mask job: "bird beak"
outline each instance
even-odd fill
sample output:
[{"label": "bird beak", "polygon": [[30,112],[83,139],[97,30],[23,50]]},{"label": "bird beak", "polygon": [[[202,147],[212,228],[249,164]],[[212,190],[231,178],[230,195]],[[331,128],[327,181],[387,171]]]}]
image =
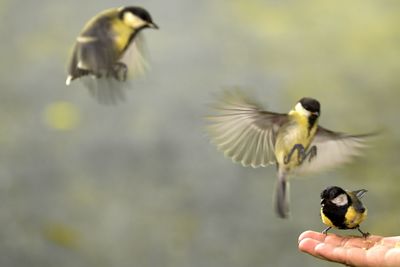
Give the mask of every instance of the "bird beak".
[{"label": "bird beak", "polygon": [[147,24],[149,28],[158,29],[159,29],[158,25],[156,25],[156,24],[152,22]]},{"label": "bird beak", "polygon": [[319,112],[312,112],[313,115],[319,116]]}]

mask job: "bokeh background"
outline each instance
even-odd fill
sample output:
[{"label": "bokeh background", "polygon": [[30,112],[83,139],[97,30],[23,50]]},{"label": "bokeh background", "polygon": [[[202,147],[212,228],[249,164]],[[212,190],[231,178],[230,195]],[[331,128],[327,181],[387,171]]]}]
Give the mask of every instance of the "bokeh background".
[{"label": "bokeh background", "polygon": [[[297,251],[297,238],[302,231],[309,229],[320,231],[324,228],[319,217],[319,192],[328,185],[337,185],[350,189],[366,188],[370,191],[363,200],[369,209],[369,219],[362,225],[365,231],[382,235],[399,235],[400,213],[400,163],[399,89],[400,83],[400,2],[396,0],[323,1],[319,0],[207,0],[201,1],[169,0],[108,1],[0,0],[0,7],[0,175],[0,266],[144,266],[194,266],[333,266]],[[252,169],[233,164],[210,144],[204,130],[203,116],[209,113],[206,105],[226,86],[241,86],[272,110],[286,113],[301,96],[313,96],[322,102],[321,124],[328,128],[353,133],[383,130],[382,134],[372,142],[364,157],[340,169],[292,181],[292,218],[280,221],[272,212],[271,197],[275,180],[275,167]],[[139,5],[148,9],[161,30],[145,32],[152,68],[145,78],[134,81],[125,102],[116,106],[104,106],[97,103],[79,82],[65,87],[66,65],[72,43],[83,25],[92,16],[103,9],[124,5]],[[350,231],[341,234],[358,234]]]}]

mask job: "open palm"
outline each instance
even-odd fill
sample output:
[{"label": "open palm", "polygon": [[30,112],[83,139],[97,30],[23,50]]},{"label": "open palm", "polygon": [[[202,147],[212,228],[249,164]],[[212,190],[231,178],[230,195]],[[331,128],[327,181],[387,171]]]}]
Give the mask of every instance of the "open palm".
[{"label": "open palm", "polygon": [[385,267],[400,266],[400,236],[388,237],[384,237],[372,235],[366,238],[361,237],[347,236],[344,237],[333,234],[326,235],[318,232],[310,231],[306,231],[299,236],[299,250],[321,259],[340,263],[352,266],[376,266]]}]

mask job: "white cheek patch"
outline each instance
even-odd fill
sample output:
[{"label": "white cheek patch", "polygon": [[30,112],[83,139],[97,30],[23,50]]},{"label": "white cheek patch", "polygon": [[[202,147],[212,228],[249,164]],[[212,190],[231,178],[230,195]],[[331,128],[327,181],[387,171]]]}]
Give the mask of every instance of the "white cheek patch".
[{"label": "white cheek patch", "polygon": [[311,112],[305,109],[300,102],[296,104],[295,109],[297,112],[305,116],[309,117],[311,114]]},{"label": "white cheek patch", "polygon": [[135,29],[139,28],[147,24],[146,22],[137,16],[129,12],[125,12],[123,16],[123,20],[125,24]]},{"label": "white cheek patch", "polygon": [[330,201],[333,203],[338,206],[343,206],[348,204],[348,202],[346,194],[341,194],[332,200]]}]

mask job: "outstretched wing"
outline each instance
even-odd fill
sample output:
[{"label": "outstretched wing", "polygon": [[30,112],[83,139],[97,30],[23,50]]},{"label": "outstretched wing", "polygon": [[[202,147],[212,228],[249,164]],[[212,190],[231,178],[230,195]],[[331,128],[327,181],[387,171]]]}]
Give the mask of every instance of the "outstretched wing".
[{"label": "outstretched wing", "polygon": [[351,161],[356,156],[361,155],[362,149],[366,147],[366,139],[373,134],[352,135],[331,131],[319,126],[315,136],[309,147],[316,146],[317,150],[317,155],[309,161],[308,160],[304,161],[302,165],[297,168],[295,172],[300,174],[307,173],[316,172],[332,168]]},{"label": "outstretched wing", "polygon": [[286,114],[282,114],[264,111],[259,104],[245,96],[241,90],[234,91],[225,91],[217,103],[213,106],[217,114],[206,117],[211,122],[207,128],[212,141],[216,144],[219,150],[223,151],[226,156],[232,158],[233,161],[238,162],[245,166],[257,167],[275,163],[274,146],[277,132],[280,126],[285,123],[288,119]]}]

